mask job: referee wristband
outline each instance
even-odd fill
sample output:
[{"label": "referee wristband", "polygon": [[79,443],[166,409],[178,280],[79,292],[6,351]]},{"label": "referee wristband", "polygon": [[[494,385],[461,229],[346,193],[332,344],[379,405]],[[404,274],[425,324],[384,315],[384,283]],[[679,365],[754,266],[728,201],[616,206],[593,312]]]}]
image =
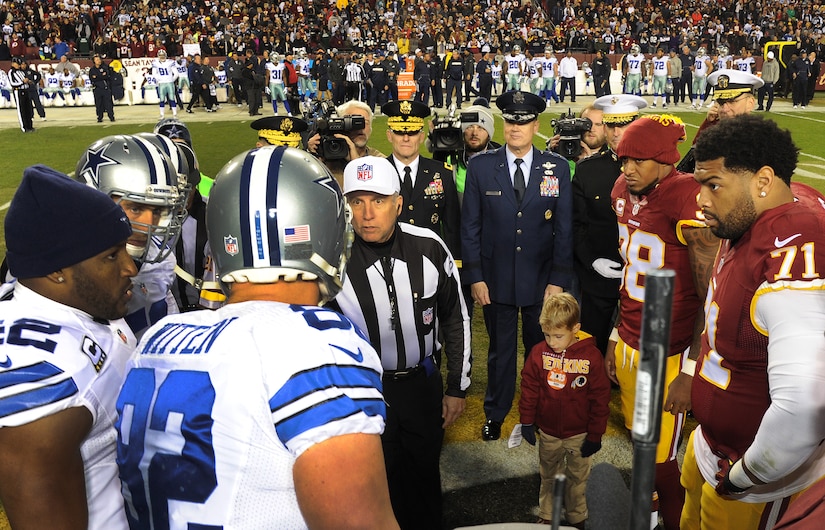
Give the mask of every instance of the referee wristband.
[{"label": "referee wristband", "polygon": [[696,364],[697,364],[696,360],[691,359],[687,359],[683,361],[683,365],[680,372],[690,376],[694,376],[696,368]]},{"label": "referee wristband", "polygon": [[618,328],[613,328],[609,336],[609,341],[618,342],[619,342],[620,338],[619,335]]}]

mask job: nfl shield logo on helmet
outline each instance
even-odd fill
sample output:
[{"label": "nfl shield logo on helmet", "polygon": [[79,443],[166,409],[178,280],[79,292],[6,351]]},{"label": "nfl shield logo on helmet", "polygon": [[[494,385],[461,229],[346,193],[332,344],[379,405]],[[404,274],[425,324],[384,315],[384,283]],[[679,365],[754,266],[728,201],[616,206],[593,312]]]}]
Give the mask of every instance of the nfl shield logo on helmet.
[{"label": "nfl shield logo on helmet", "polygon": [[225,252],[231,256],[237,255],[239,253],[238,242],[237,238],[230,235],[224,237],[224,244]]},{"label": "nfl shield logo on helmet", "polygon": [[357,179],[360,181],[367,181],[372,180],[373,176],[373,166],[370,164],[365,164],[357,166]]}]

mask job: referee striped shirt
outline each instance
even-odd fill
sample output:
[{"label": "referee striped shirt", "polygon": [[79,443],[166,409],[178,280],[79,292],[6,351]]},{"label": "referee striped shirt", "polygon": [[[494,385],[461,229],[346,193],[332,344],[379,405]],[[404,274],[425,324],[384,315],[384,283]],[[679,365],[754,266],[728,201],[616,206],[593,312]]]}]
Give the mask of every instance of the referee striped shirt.
[{"label": "referee striped shirt", "polygon": [[[469,315],[462,295],[458,269],[444,242],[432,230],[398,222],[392,240],[384,246],[371,245],[356,237],[346,271],[346,276],[342,292],[335,299],[341,311],[367,333],[369,339],[381,358],[384,370],[389,372],[414,368],[443,347],[447,365],[447,395],[463,398],[470,383],[471,356]],[[439,341],[440,335],[444,341],[443,346]]]},{"label": "referee striped shirt", "polygon": [[355,82],[359,83],[362,82],[364,75],[364,71],[362,66],[356,62],[351,62],[345,67],[346,81],[351,82]]}]

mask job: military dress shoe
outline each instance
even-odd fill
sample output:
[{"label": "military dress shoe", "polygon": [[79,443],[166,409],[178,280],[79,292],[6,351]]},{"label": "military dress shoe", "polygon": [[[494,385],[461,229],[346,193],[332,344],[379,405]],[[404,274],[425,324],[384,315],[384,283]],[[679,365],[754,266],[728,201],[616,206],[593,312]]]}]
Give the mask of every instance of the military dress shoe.
[{"label": "military dress shoe", "polygon": [[482,439],[486,441],[498,440],[501,435],[501,422],[497,422],[493,420],[487,420],[481,431],[482,435]]}]

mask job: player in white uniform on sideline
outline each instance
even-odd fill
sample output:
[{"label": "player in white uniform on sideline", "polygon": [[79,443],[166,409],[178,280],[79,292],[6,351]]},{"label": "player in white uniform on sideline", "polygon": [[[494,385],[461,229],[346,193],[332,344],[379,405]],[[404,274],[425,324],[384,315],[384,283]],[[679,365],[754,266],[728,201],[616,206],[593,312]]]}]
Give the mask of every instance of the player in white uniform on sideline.
[{"label": "player in white uniform on sideline", "polygon": [[124,530],[128,528],[116,462],[115,401],[124,377],[126,363],[137,342],[123,319],[136,267],[124,248],[132,230],[123,210],[105,195],[43,165],[27,168],[5,218],[6,254],[11,273],[18,278],[0,288],[0,319],[3,323],[3,342],[0,346],[0,498],[12,528],[81,528],[95,530]]},{"label": "player in white uniform on sideline", "polygon": [[493,61],[491,67],[491,76],[493,81],[492,90],[492,95],[498,95],[502,86],[502,67],[497,61]]},{"label": "player in white uniform on sideline", "polygon": [[177,89],[179,95],[185,87],[188,91],[190,88],[188,73],[188,62],[185,57],[179,56],[175,62],[175,67],[178,73],[177,82]]},{"label": "player in white uniform on sideline", "polygon": [[653,102],[652,107],[656,107],[660,96],[662,100],[662,107],[667,109],[666,97],[669,57],[664,54],[664,49],[658,48],[652,60],[653,72]]},{"label": "player in white uniform on sideline", "polygon": [[313,61],[309,58],[308,58],[306,50],[300,50],[298,59],[295,62],[295,68],[298,75],[300,97],[302,101],[309,99],[313,96],[312,91],[312,80],[310,74],[310,68]]},{"label": "player in white uniform on sideline", "polygon": [[12,106],[11,99],[11,92],[12,88],[8,75],[4,70],[0,69],[0,105],[3,105],[0,108],[7,108]]},{"label": "player in white uniform on sideline", "polygon": [[633,44],[629,54],[625,57],[626,63],[625,76],[626,74],[624,94],[641,95],[641,84],[643,63],[645,62],[645,55],[641,53],[641,50],[638,44]]},{"label": "player in white uniform on sideline", "polygon": [[158,51],[157,59],[152,64],[152,75],[157,79],[160,113],[160,119],[164,118],[165,114],[165,105],[168,100],[173,116],[177,116],[176,87],[176,81],[178,77],[178,70],[176,62],[168,58],[166,51],[162,49]]},{"label": "player in white uniform on sideline", "polygon": [[541,57],[533,57],[529,59],[526,59],[525,63],[529,72],[529,85],[531,93],[538,95],[540,89],[542,70],[543,72],[543,62]]},{"label": "player in white uniform on sideline", "polygon": [[77,165],[75,179],[101,190],[121,205],[132,223],[134,232],[127,245],[127,249],[139,266],[139,271],[133,280],[135,288],[129,304],[126,320],[138,339],[148,327],[168,314],[179,312],[171,288],[175,281],[175,260],[172,249],[181,229],[185,196],[178,191],[178,176],[169,157],[147,140],[136,136],[118,135],[102,138],[87,148]]},{"label": "player in white uniform on sideline", "polygon": [[557,103],[560,102],[555,89],[555,82],[558,75],[558,61],[554,53],[552,48],[549,47],[544,50],[544,57],[540,58],[542,69],[541,87],[538,95],[546,99],[548,105],[551,99]]},{"label": "player in white uniform on sideline", "polygon": [[42,79],[44,84],[44,94],[47,102],[50,102],[53,107],[55,98],[59,95],[65,103],[65,98],[60,88],[60,76],[56,71],[52,65]]},{"label": "player in white uniform on sideline", "polygon": [[78,103],[79,90],[77,89],[75,81],[76,77],[67,67],[59,77],[61,93],[68,106],[68,100],[64,98],[67,94],[71,97],[72,105],[77,105]]},{"label": "player in white uniform on sideline", "polygon": [[348,318],[319,306],[339,292],[351,234],[341,191],[331,174],[320,162],[299,149],[269,146],[240,153],[219,172],[206,209],[209,240],[229,303],[214,311],[198,311],[167,317],[149,330],[134,353],[118,403],[118,460],[130,523],[141,528],[177,527],[265,529],[324,528],[398,528],[390,505],[380,439],[386,410],[381,393],[381,362],[372,346]]},{"label": "player in white uniform on sideline", "polygon": [[506,71],[506,85],[503,92],[514,90],[520,90],[521,77],[524,73],[523,68],[524,55],[520,53],[520,46],[514,45],[509,54],[504,59]]},{"label": "player in white uniform on sideline", "polygon": [[288,115],[292,116],[291,110],[286,95],[284,85],[284,76],[285,66],[283,60],[284,56],[276,56],[275,60],[270,59],[266,64],[265,67],[269,74],[269,83],[268,87],[270,92],[274,113],[278,113],[277,101],[282,101]]},{"label": "player in white uniform on sideline", "polygon": [[707,80],[707,76],[712,72],[713,66],[711,61],[708,57],[704,47],[700,47],[697,51],[697,54],[692,67],[692,84],[694,99],[690,107],[692,109],[701,109],[705,101],[706,96],[705,93]]}]

